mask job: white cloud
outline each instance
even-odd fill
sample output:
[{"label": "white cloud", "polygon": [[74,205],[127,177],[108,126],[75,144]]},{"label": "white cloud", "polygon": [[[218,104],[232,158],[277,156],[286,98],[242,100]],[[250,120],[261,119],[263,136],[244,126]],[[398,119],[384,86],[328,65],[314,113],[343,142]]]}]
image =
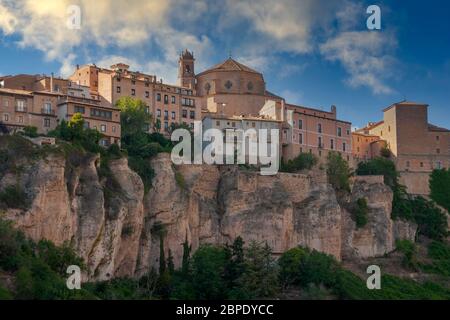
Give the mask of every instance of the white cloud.
[{"label": "white cloud", "polygon": [[362,31],[360,32],[344,32],[340,33],[335,37],[330,39],[320,47],[321,52],[325,58],[331,61],[339,61],[344,67],[350,76],[347,82],[353,87],[367,86],[376,94],[388,94],[394,91],[383,82],[392,75],[390,71],[395,62],[393,58],[389,53],[390,48],[396,45],[396,41],[393,37],[389,37],[386,33]]},{"label": "white cloud", "polygon": [[[47,59],[59,61],[61,65],[60,73],[67,76],[75,61],[83,63],[97,62],[86,59],[111,60],[110,52],[120,52],[121,61],[131,60],[132,69],[155,74],[168,82],[175,82],[179,50],[186,48],[194,51],[196,58],[196,70],[200,71],[212,65],[211,57],[216,49],[211,39],[232,50],[232,54],[243,62],[262,72],[276,69],[281,78],[300,72],[304,66],[284,65],[277,58],[280,53],[295,55],[321,54],[325,59],[341,63],[349,75],[347,83],[354,87],[367,86],[377,93],[388,93],[392,91],[386,83],[393,59],[389,49],[396,46],[393,37],[384,32],[352,31],[365,17],[365,11],[361,4],[348,0],[288,0],[275,2],[271,0],[226,0],[222,2],[211,2],[199,0],[130,0],[126,1],[104,0],[0,0],[0,30],[6,35],[19,35],[19,46],[35,48],[45,53]],[[81,30],[71,30],[66,27],[68,5],[80,5],[81,13]],[[229,54],[224,51],[223,59]]]}]

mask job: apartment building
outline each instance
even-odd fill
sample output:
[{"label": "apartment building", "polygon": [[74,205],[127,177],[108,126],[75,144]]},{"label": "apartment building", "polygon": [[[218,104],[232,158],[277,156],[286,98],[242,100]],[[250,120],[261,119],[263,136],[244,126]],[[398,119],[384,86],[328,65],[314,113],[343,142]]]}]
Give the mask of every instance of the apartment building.
[{"label": "apartment building", "polygon": [[199,102],[194,90],[178,86],[164,84],[161,79],[158,81],[155,75],[144,74],[138,71],[130,71],[130,66],[120,63],[110,66],[110,69],[102,68],[92,65],[79,66],[70,78],[73,82],[90,87],[91,93],[97,94],[102,102],[110,103],[114,106],[121,97],[127,96],[141,99],[147,106],[148,110],[153,116],[154,123],[149,125],[148,130],[151,131],[155,123],[159,123],[162,132],[169,133],[171,127],[176,124],[184,124],[193,127],[194,121],[201,119],[201,105]]},{"label": "apartment building", "polygon": [[[386,147],[390,150],[392,157],[396,164],[397,169],[400,173],[400,181],[406,186],[409,193],[425,195],[429,194],[429,189],[428,184],[429,174],[435,169],[446,168],[450,168],[450,130],[433,125],[428,122],[428,105],[424,104],[406,101],[393,104],[383,110],[383,120],[376,123],[372,122],[365,127],[356,131],[353,136],[357,137],[363,134],[368,135],[385,142]],[[371,158],[379,155],[377,144],[371,144],[369,153]],[[357,149],[352,151],[357,154]],[[360,146],[355,143],[355,147]]]},{"label": "apartment building", "polygon": [[0,111],[1,115],[0,121],[12,131],[20,130],[26,126],[33,126],[37,128],[39,133],[45,134],[56,127],[58,122],[56,112],[59,99],[63,96],[63,90],[67,82],[62,79],[56,79],[52,76],[30,75],[19,75],[15,76],[7,76],[0,79],[0,103],[1,107]]},{"label": "apartment building", "polygon": [[121,131],[120,122],[120,112],[110,104],[100,100],[98,96],[91,94],[89,87],[70,82],[67,91],[67,95],[61,97],[58,103],[58,121],[64,120],[68,122],[75,113],[79,113],[83,116],[86,127],[97,130],[104,136],[100,141],[100,144],[104,146],[108,146],[114,143],[120,144]]}]

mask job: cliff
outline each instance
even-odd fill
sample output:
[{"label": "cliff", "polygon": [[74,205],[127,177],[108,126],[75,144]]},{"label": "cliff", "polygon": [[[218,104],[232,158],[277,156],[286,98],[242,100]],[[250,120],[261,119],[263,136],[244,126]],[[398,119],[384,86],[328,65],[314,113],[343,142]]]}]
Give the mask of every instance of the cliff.
[{"label": "cliff", "polygon": [[[307,246],[333,255],[340,259],[354,259],[380,255],[392,251],[397,238],[414,238],[415,226],[405,222],[394,222],[390,219],[392,192],[378,177],[357,178],[352,184],[352,193],[346,201],[351,203],[362,197],[367,199],[369,209],[368,222],[363,228],[356,228],[350,212],[338,203],[335,193],[322,170],[311,171],[304,174],[279,174],[275,176],[260,176],[258,172],[240,170],[234,166],[211,166],[205,165],[173,166],[168,154],[161,154],[152,160],[155,176],[151,190],[146,195],[140,177],[128,168],[126,159],[110,160],[108,174],[101,171],[98,157],[86,155],[66,157],[59,154],[51,154],[36,160],[23,160],[20,172],[7,170],[0,175],[0,191],[11,185],[20,185],[31,202],[27,209],[6,209],[6,217],[33,239],[47,239],[59,244],[69,241],[87,264],[86,278],[92,280],[123,276],[139,276],[158,265],[160,237],[164,233],[164,249],[172,252],[176,266],[180,266],[182,255],[182,244],[187,238],[193,249],[204,243],[220,244],[232,242],[239,235],[246,241],[266,241],[277,255],[297,245]],[[159,232],[154,229],[160,225]]]}]

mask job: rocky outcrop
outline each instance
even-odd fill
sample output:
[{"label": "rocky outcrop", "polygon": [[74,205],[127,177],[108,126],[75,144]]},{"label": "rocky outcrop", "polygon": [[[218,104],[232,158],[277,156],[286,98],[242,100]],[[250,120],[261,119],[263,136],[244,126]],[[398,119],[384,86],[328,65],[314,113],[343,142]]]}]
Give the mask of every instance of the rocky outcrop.
[{"label": "rocky outcrop", "polygon": [[219,244],[230,243],[239,235],[247,243],[252,241],[265,242],[278,254],[298,245],[306,246],[331,254],[340,259],[381,255],[392,250],[396,238],[411,238],[415,234],[414,227],[404,222],[394,222],[390,219],[392,192],[378,179],[358,179],[353,183],[351,194],[346,201],[350,203],[362,197],[366,198],[369,207],[368,222],[364,228],[356,228],[352,215],[344,206],[339,204],[333,189],[327,182],[325,172],[319,169],[301,174],[281,173],[275,176],[261,176],[258,172],[242,170],[234,166],[187,165],[174,167],[167,154],[160,154],[151,161],[155,174],[152,188],[145,196],[142,182],[138,175],[129,169],[126,159],[112,160],[109,164],[110,171],[99,170],[99,159],[95,156],[81,156],[65,158],[60,155],[53,155],[27,166],[19,178],[10,173],[3,175],[0,181],[0,189],[18,180],[33,202],[28,210],[9,209],[6,216],[35,240],[46,238],[58,244],[70,242],[84,259],[87,266],[86,279],[106,279],[118,276],[139,276],[158,266],[162,238],[166,256],[172,254],[176,267],[182,263],[182,243],[187,239],[194,250],[205,243]]}]

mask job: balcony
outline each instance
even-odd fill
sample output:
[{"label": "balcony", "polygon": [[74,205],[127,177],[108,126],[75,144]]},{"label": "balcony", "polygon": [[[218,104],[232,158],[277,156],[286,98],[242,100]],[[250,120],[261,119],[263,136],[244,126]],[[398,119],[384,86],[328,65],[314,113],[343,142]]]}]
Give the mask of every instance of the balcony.
[{"label": "balcony", "polygon": [[17,112],[21,112],[26,113],[27,111],[27,106],[19,105],[15,105],[15,111]]},{"label": "balcony", "polygon": [[43,108],[41,110],[41,114],[49,115],[53,116],[57,115],[56,114],[55,110],[51,109],[47,109]]},{"label": "balcony", "polygon": [[67,95],[69,96],[64,97],[59,100],[59,104],[64,103],[70,102],[81,103],[89,104],[93,105],[100,106],[101,101],[100,100],[83,97],[78,97]]}]

